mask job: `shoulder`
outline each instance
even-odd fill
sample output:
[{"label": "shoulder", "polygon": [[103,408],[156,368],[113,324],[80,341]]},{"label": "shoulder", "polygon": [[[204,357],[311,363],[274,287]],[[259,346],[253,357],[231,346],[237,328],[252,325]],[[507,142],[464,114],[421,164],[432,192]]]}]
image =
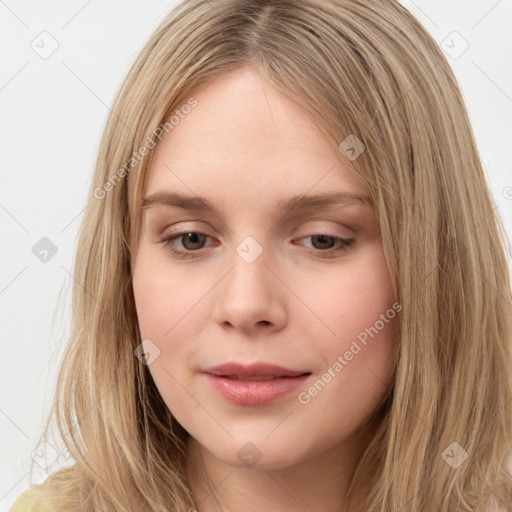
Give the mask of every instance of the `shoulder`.
[{"label": "shoulder", "polygon": [[53,473],[43,482],[38,484],[32,482],[27,490],[20,494],[11,507],[9,512],[65,512],[79,509],[79,492],[81,488],[81,475],[76,464],[59,469]]},{"label": "shoulder", "polygon": [[46,512],[46,510],[41,503],[40,497],[35,487],[31,487],[25,491],[16,499],[9,512]]}]

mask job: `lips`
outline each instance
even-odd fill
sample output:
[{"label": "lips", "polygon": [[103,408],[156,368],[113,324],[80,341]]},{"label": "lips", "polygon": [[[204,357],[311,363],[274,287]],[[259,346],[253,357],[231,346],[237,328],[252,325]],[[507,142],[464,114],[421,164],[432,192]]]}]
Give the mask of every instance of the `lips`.
[{"label": "lips", "polygon": [[211,388],[226,400],[238,406],[262,406],[272,403],[290,396],[292,392],[305,383],[311,374],[311,372],[286,368],[268,363],[257,363],[246,365],[235,363],[222,364],[203,371],[206,381]]},{"label": "lips", "polygon": [[279,378],[292,377],[296,377],[311,373],[307,371],[290,369],[268,363],[257,363],[246,365],[238,363],[227,363],[204,370],[204,373],[216,376],[235,380],[254,381],[258,381],[271,380]]}]

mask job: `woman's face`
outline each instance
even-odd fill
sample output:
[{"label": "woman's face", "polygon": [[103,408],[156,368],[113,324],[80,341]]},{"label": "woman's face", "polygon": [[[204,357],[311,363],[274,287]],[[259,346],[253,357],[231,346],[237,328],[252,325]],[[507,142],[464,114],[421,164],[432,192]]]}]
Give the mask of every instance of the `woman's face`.
[{"label": "woman's face", "polygon": [[[283,468],[350,444],[359,426],[376,408],[390,384],[395,338],[395,317],[400,307],[393,307],[393,296],[378,226],[371,206],[363,201],[296,201],[291,198],[343,194],[365,195],[365,190],[343,166],[338,150],[332,147],[298,105],[264,81],[253,69],[245,68],[191,91],[192,107],[179,110],[173,126],[156,147],[152,160],[143,209],[143,227],[132,268],[134,292],[140,330],[152,377],[170,411],[208,456],[235,467]],[[276,365],[303,376],[291,376],[283,370],[226,368],[215,372],[212,368],[226,363]]]}]

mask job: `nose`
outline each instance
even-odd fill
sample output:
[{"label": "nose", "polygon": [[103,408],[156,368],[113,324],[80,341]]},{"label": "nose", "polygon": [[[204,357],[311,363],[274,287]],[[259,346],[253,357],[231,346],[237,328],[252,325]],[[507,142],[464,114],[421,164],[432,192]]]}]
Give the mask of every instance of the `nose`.
[{"label": "nose", "polygon": [[285,302],[286,288],[276,276],[276,269],[269,267],[270,260],[264,250],[253,262],[234,250],[230,260],[230,268],[220,282],[216,292],[214,312],[214,320],[224,328],[234,328],[249,334],[254,334],[260,331],[268,333],[282,329],[286,320],[286,313]]}]

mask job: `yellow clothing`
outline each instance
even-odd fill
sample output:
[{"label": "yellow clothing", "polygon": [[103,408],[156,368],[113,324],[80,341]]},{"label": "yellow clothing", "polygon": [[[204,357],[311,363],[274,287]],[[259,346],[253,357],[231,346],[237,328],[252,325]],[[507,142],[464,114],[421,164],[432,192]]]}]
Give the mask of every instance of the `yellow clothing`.
[{"label": "yellow clothing", "polygon": [[39,497],[32,487],[25,491],[16,499],[9,512],[45,512],[45,510],[40,503]]}]

